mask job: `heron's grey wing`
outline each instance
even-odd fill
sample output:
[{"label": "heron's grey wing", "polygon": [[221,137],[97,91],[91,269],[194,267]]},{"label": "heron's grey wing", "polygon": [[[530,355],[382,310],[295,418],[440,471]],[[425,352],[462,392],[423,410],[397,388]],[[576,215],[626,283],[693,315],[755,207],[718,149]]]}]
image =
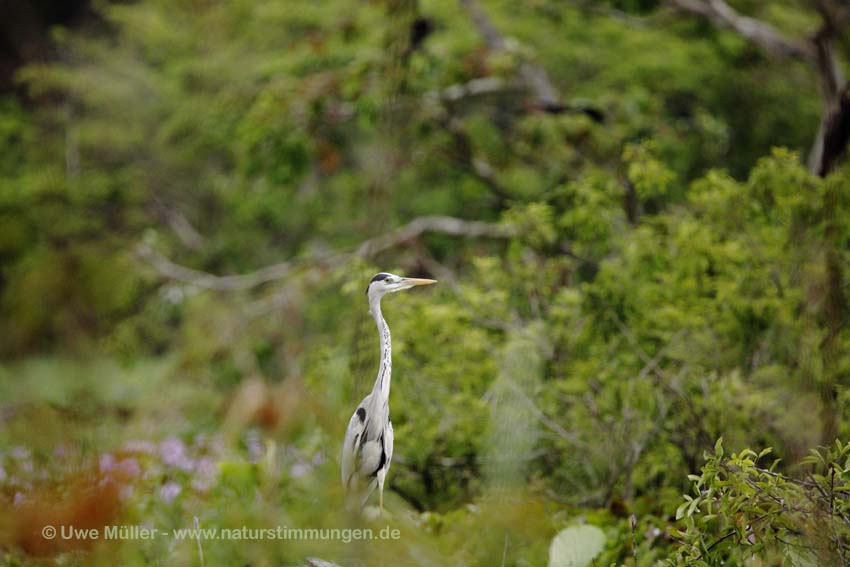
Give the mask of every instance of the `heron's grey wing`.
[{"label": "heron's grey wing", "polygon": [[352,478],[356,471],[357,467],[358,455],[362,442],[362,437],[366,428],[366,411],[363,406],[366,400],[363,401],[352,416],[347,427],[342,448],[341,469],[342,482],[345,489],[351,488]]},{"label": "heron's grey wing", "polygon": [[383,435],[377,439],[367,440],[362,446],[359,455],[359,460],[357,464],[358,474],[363,478],[367,478],[374,477],[378,470],[380,470],[384,465],[386,458]]},{"label": "heron's grey wing", "polygon": [[375,400],[370,393],[361,403],[349,422],[344,442],[341,468],[343,485],[348,490],[354,489],[356,484],[364,483],[370,485],[380,469],[385,468],[388,458],[386,443],[387,432],[388,412],[386,402],[380,399]]},{"label": "heron's grey wing", "polygon": [[364,478],[374,478],[380,469],[384,469],[387,461],[386,438],[387,425],[389,421],[388,405],[384,398],[369,398],[369,403],[365,405],[368,414],[365,425],[365,430],[361,439],[361,448],[358,456],[359,460],[357,466],[360,475]]}]

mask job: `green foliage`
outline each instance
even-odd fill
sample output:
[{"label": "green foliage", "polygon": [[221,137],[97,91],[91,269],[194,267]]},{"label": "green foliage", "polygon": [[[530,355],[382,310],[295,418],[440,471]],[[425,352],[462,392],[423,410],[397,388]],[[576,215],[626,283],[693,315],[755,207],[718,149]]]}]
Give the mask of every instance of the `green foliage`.
[{"label": "green foliage", "polygon": [[758,454],[749,449],[724,457],[722,440],[718,440],[713,454],[709,455],[700,475],[690,475],[693,484],[693,496],[685,494],[685,501],[676,511],[676,519],[684,519],[684,529],[677,534],[683,541],[673,565],[692,565],[743,564],[754,554],[772,561],[785,560],[790,565],[846,565],[849,560],[845,542],[850,532],[847,493],[850,488],[850,445],[836,441],[834,445],[815,450],[800,462],[800,466],[808,469],[804,479],[788,477],[776,472],[780,459],[771,459],[771,448],[766,448]]}]

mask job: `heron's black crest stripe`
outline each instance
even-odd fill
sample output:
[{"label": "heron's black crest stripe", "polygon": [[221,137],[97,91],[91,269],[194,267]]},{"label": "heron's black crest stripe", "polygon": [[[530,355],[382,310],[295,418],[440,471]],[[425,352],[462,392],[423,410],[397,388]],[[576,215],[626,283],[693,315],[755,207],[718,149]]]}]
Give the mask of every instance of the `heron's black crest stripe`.
[{"label": "heron's black crest stripe", "polygon": [[359,407],[356,411],[356,412],[362,424],[365,420],[366,416],[366,412],[364,408],[363,407]]},{"label": "heron's black crest stripe", "polygon": [[[381,272],[377,274],[370,280],[370,284],[377,281],[382,281],[386,279],[391,276],[390,274]],[[368,285],[366,289],[366,293],[368,296],[369,287]]]}]

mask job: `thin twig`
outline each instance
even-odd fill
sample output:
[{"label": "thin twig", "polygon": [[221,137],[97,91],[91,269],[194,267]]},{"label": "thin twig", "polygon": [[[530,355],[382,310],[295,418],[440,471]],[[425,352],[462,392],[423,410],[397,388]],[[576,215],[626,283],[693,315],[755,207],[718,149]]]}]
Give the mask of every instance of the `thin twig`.
[{"label": "thin twig", "polygon": [[635,566],[639,565],[638,564],[638,552],[637,547],[636,534],[637,520],[635,514],[631,514],[629,518],[630,529],[631,533],[632,545],[633,557]]},{"label": "thin twig", "polygon": [[565,440],[575,445],[588,448],[588,444],[580,439],[574,434],[568,431],[538,408],[531,398],[513,381],[509,381],[509,386],[518,396],[538,419],[542,423]]}]

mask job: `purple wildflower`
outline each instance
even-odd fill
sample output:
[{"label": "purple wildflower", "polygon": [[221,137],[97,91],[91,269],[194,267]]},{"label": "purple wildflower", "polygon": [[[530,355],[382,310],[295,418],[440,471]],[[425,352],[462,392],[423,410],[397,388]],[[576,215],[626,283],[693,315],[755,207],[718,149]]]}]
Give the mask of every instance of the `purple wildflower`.
[{"label": "purple wildflower", "polygon": [[295,464],[291,468],[290,473],[293,478],[299,478],[305,476],[310,473],[313,467],[307,463],[300,462]]},{"label": "purple wildflower", "polygon": [[185,471],[191,471],[194,467],[193,461],[187,456],[185,444],[180,440],[174,437],[167,439],[160,444],[160,455],[164,464]]},{"label": "purple wildflower", "polygon": [[175,482],[171,481],[166,483],[160,488],[159,495],[162,500],[167,503],[171,503],[180,493],[182,490],[181,486]]},{"label": "purple wildflower", "polygon": [[99,459],[99,469],[101,473],[105,473],[110,472],[115,468],[116,464],[116,460],[114,456],[110,453],[106,453],[101,455]]},{"label": "purple wildflower", "polygon": [[21,446],[17,446],[12,448],[9,454],[15,459],[20,460],[24,460],[29,459],[31,454],[29,449]]},{"label": "purple wildflower", "polygon": [[245,443],[248,451],[249,459],[252,462],[257,462],[262,459],[264,452],[259,432],[255,431],[249,431],[246,435]]},{"label": "purple wildflower", "polygon": [[142,472],[141,467],[137,459],[133,458],[126,458],[121,460],[118,464],[118,469],[122,471],[126,475],[132,478],[136,478],[140,476]]},{"label": "purple wildflower", "polygon": [[198,460],[196,468],[196,477],[192,480],[191,485],[193,489],[199,492],[205,492],[210,488],[218,473],[218,469],[213,459],[209,457],[203,457]]}]

